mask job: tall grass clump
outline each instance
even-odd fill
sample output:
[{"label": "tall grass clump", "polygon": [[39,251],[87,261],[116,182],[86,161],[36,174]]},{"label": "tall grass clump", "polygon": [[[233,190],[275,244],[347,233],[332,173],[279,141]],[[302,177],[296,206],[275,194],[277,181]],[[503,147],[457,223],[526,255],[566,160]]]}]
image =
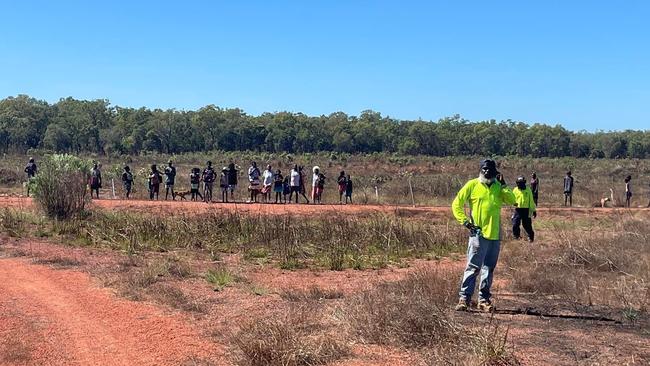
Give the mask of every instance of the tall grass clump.
[{"label": "tall grass clump", "polygon": [[41,163],[38,174],[30,183],[34,191],[34,199],[37,204],[45,213],[49,217],[59,219],[67,219],[83,211],[88,199],[86,187],[90,164],[86,161],[72,155],[64,154],[47,155]]}]

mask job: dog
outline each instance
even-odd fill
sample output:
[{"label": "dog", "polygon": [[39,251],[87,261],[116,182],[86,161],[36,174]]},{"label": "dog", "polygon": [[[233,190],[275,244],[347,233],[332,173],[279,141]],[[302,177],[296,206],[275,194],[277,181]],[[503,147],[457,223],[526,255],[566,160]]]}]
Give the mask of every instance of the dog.
[{"label": "dog", "polygon": [[184,191],[174,192],[173,196],[174,200],[176,197],[180,197],[181,200],[187,200],[187,196],[189,196],[191,195],[191,191],[187,190],[188,191]]}]

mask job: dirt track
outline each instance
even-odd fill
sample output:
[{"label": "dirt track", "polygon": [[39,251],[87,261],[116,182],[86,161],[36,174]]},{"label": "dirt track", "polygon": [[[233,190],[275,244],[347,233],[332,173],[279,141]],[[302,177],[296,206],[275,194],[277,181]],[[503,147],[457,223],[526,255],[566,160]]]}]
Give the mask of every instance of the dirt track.
[{"label": "dirt track", "polygon": [[80,272],[65,270],[56,270],[43,266],[34,265],[20,259],[1,259],[0,264],[0,319],[0,365],[67,365],[71,364],[90,365],[179,365],[195,357],[203,357],[216,352],[214,344],[206,341],[199,336],[181,315],[165,314],[154,306],[120,299],[107,290],[93,285],[88,275]]},{"label": "dirt track", "polygon": [[[426,207],[395,206],[387,205],[351,205],[329,204],[318,205],[296,204],[278,204],[218,203],[207,204],[202,202],[180,201],[117,200],[104,199],[91,201],[90,207],[96,207],[114,210],[120,210],[194,214],[223,211],[259,214],[314,214],[334,212],[349,214],[380,213],[398,213],[405,216],[431,216],[435,217],[446,216],[451,217],[450,208],[446,206]],[[600,215],[614,211],[625,211],[631,209],[621,208],[562,207],[538,207],[540,213],[549,212],[561,216],[577,213],[584,215],[589,215],[593,214]],[[23,208],[33,207],[33,200],[25,197],[0,197],[0,207]],[[650,211],[650,208],[631,208],[635,211]]]}]

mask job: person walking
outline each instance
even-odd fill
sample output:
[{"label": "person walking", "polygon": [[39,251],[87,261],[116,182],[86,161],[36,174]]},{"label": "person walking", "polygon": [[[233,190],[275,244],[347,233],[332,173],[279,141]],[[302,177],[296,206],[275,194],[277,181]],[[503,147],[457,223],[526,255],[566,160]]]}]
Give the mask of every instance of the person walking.
[{"label": "person walking", "polygon": [[567,171],[566,175],[564,178],[564,206],[567,206],[567,201],[569,206],[572,206],[572,193],[574,182],[571,171]]},{"label": "person walking", "polygon": [[157,164],[151,164],[151,171],[148,177],[148,181],[150,197],[150,201],[154,199],[158,200],[159,196],[160,185],[162,181],[162,176],[160,172],[157,168]]},{"label": "person walking", "polygon": [[207,203],[211,203],[213,196],[213,186],[216,179],[216,173],[213,168],[211,161],[207,161],[207,165],[202,174],[201,180],[204,182],[204,191],[203,200]]},{"label": "person walking", "polygon": [[98,198],[99,200],[99,191],[102,186],[102,180],[101,171],[98,162],[94,162],[92,170],[91,168],[90,177],[91,198],[92,200],[93,192],[95,192],[97,200]]},{"label": "person walking", "polygon": [[521,235],[520,225],[522,225],[527,234],[529,242],[534,242],[535,234],[532,225],[532,218],[537,218],[536,207],[532,190],[526,186],[526,180],[524,176],[519,176],[516,181],[516,187],[512,190],[515,197],[515,209],[512,218],[512,232],[515,239],[520,239]]},{"label": "person walking", "polygon": [[530,185],[530,189],[531,189],[535,205],[537,206],[538,205],[539,185],[539,179],[537,176],[536,172],[533,172],[531,176]]},{"label": "person walking", "polygon": [[337,180],[339,195],[339,204],[343,204],[343,195],[345,194],[346,188],[346,179],[345,172],[341,171],[339,176]]},{"label": "person walking", "polygon": [[[305,175],[303,171],[303,166],[299,166],[298,168],[299,178],[299,191],[305,200],[308,205],[310,201],[306,195]],[[296,203],[298,198],[296,196]]]},{"label": "person walking", "polygon": [[[514,193],[507,187],[504,177],[497,170],[495,160],[485,159],[480,162],[479,177],[468,181],[459,191],[452,203],[452,212],[457,221],[470,230],[467,254],[467,264],[462,279],[459,295],[459,301],[455,308],[458,312],[468,310],[475,286],[476,278],[481,272],[478,310],[491,312],[494,308],[491,299],[491,287],[500,249],[500,220],[501,208],[503,204],[513,205],[515,201]],[[469,204],[471,215],[467,216],[464,210],[465,203]]]},{"label": "person walking", "polygon": [[123,185],[125,194],[125,198],[128,200],[130,197],[131,192],[132,188],[132,185],[134,178],[129,166],[127,165],[123,167],[123,172],[121,178]]},{"label": "person walking", "polygon": [[30,183],[37,173],[37,166],[33,157],[29,157],[28,164],[25,166],[24,171],[26,173],[27,177],[27,185],[26,183],[27,191],[27,195],[29,198],[30,192]]},{"label": "person walking", "polygon": [[632,195],[631,182],[632,177],[629,175],[625,178],[625,186],[626,202],[625,204],[627,208],[630,208],[631,199]]},{"label": "person walking", "polygon": [[168,160],[168,166],[164,169],[165,181],[165,185],[166,189],[165,200],[167,200],[171,190],[172,200],[175,200],[174,186],[175,182],[176,173],[176,169],[173,165],[172,160]]}]

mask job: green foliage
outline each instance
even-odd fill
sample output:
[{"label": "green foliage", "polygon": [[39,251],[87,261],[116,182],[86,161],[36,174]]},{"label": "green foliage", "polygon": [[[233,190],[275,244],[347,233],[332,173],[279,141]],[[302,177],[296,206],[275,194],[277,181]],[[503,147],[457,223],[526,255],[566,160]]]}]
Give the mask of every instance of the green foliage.
[{"label": "green foliage", "polygon": [[30,182],[33,188],[35,201],[49,217],[60,219],[67,219],[83,211],[88,199],[86,187],[89,174],[90,162],[68,154],[55,154],[45,156],[40,165],[38,174]]},{"label": "green foliage", "polygon": [[530,125],[509,120],[498,122],[494,120],[471,122],[457,115],[436,121],[406,121],[385,117],[374,111],[363,111],[360,116],[350,116],[342,112],[336,112],[326,116],[308,116],[302,113],[280,112],[251,116],[238,109],[224,109],[211,105],[192,111],[136,109],[112,106],[104,99],[89,101],[66,98],[52,104],[22,95],[0,100],[0,149],[6,152],[10,150],[23,152],[29,149],[43,148],[58,152],[85,152],[116,155],[153,152],[167,154],[214,151],[212,150],[303,153],[326,151],[350,153],[398,152],[404,154],[438,156],[461,155],[514,155],[538,157],[562,157],[566,156],[600,158],[632,157],[641,158],[650,157],[650,131],[603,132],[591,133],[569,131],[559,125],[553,126],[541,124]]}]

